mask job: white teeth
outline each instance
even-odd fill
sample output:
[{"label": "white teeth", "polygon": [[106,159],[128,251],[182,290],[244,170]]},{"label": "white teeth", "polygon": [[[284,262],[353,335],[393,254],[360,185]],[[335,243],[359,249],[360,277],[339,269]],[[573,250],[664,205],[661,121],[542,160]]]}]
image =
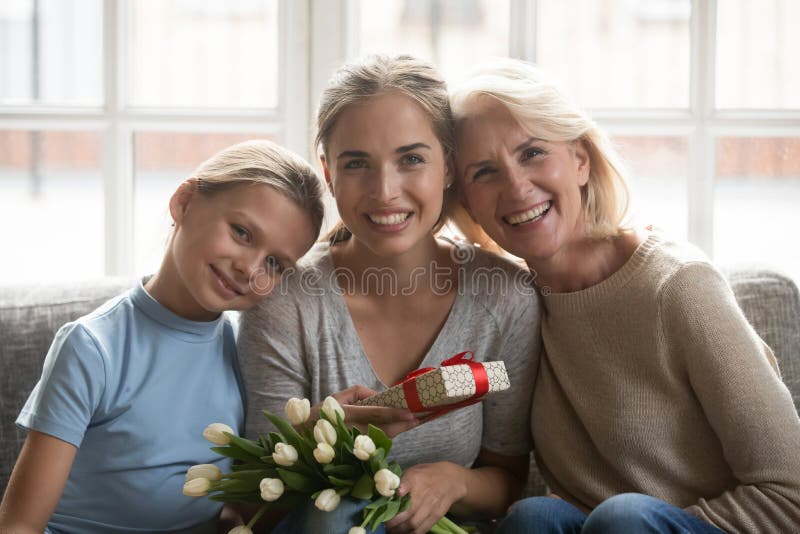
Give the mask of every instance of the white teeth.
[{"label": "white teeth", "polygon": [[552,206],[552,201],[548,201],[527,211],[513,216],[505,217],[505,220],[512,225],[516,225],[528,222],[531,222],[540,218]]},{"label": "white teeth", "polygon": [[386,215],[388,216],[372,215],[373,214],[368,215],[370,219],[373,223],[384,225],[392,225],[399,224],[405,221],[410,215],[410,213],[395,213],[397,214]]}]

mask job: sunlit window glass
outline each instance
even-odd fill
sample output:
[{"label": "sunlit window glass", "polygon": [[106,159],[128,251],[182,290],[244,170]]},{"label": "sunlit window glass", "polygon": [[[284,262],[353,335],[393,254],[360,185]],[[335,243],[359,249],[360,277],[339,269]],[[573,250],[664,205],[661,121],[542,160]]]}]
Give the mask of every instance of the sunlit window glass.
[{"label": "sunlit window glass", "polygon": [[717,140],[714,234],[714,257],[721,264],[748,263],[764,263],[786,271],[800,282],[800,208],[800,138],[778,138],[727,137]]},{"label": "sunlit window glass", "polygon": [[800,2],[793,0],[726,0],[717,3],[717,84],[716,88],[717,106],[721,108],[800,108],[800,72],[798,55],[800,51]]},{"label": "sunlit window glass", "polygon": [[136,106],[270,108],[278,106],[278,0],[234,0],[219,2],[188,0],[137,0],[132,3],[132,26],[130,34],[130,54],[132,62],[131,103]]},{"label": "sunlit window glass", "polygon": [[498,56],[507,56],[509,52],[509,0],[385,0],[377,1],[361,0],[360,5],[360,50],[362,54],[380,52],[392,54],[410,54],[434,62],[448,80],[459,79],[480,60]]},{"label": "sunlit window glass", "polygon": [[0,229],[0,248],[3,252],[3,259],[0,263],[0,279],[5,283],[44,283],[68,280],[82,280],[103,275],[104,269],[104,220],[101,151],[101,138],[98,133],[79,131],[0,131]]},{"label": "sunlit window glass", "polygon": [[687,108],[689,104],[690,20],[691,0],[537,0],[537,39],[536,44],[538,64],[558,78],[581,105],[596,108]]},{"label": "sunlit window glass", "polygon": [[98,106],[102,104],[102,88],[103,74],[102,17],[102,0],[3,0],[0,4],[0,104],[24,104],[41,103],[55,105],[61,104]]},{"label": "sunlit window glass", "polygon": [[613,140],[621,155],[628,173],[631,196],[631,208],[630,213],[634,222],[638,227],[652,225],[665,233],[669,238],[684,240],[688,237],[687,177],[688,167],[688,140],[684,137],[631,137],[617,136]]},{"label": "sunlit window glass", "polygon": [[270,135],[254,133],[189,133],[167,132],[139,132],[134,135],[135,216],[135,273],[140,274],[152,273],[159,267],[169,235],[171,221],[168,208],[169,199],[180,183],[190,177],[193,170],[201,163],[218,151],[236,143],[251,139],[267,139],[277,141]]}]

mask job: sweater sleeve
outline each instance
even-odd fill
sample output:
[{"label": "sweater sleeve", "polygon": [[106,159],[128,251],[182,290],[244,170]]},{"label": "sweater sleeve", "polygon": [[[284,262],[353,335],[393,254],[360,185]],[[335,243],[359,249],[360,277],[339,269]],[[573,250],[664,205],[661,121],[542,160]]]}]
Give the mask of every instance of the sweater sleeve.
[{"label": "sweater sleeve", "polygon": [[291,397],[310,398],[310,381],[305,359],[302,322],[298,304],[292,292],[281,292],[275,291],[257,307],[242,314],[237,344],[240,367],[245,386],[247,403],[245,419],[245,435],[251,439],[275,429],[261,411],[265,409],[284,418],[285,402]]},{"label": "sweater sleeve", "polygon": [[742,313],[726,280],[712,265],[704,262],[684,264],[665,285],[661,303],[661,317],[665,338],[675,357],[682,360],[688,379],[709,423],[718,437],[724,457],[739,484],[718,495],[702,498],[686,510],[728,532],[789,532],[800,523],[800,423],[789,392],[776,371],[772,352],[758,336]]}]

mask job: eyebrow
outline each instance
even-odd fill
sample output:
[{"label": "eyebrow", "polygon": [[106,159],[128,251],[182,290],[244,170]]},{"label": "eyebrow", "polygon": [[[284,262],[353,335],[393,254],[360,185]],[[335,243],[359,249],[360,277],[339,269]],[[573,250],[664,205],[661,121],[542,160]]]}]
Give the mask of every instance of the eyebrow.
[{"label": "eyebrow", "polygon": [[369,157],[369,154],[367,152],[354,150],[347,150],[349,151],[344,151],[337,155],[337,159],[345,157]]},{"label": "eyebrow", "polygon": [[[516,153],[521,151],[528,147],[532,144],[536,142],[544,142],[544,140],[539,138],[533,137],[529,137],[524,141],[514,148],[513,153]],[[472,167],[482,167],[491,164],[492,160],[484,160],[468,164],[464,169],[466,171]]]},{"label": "eyebrow", "polygon": [[[396,154],[403,154],[421,148],[431,150],[430,145],[422,142],[417,142],[411,144],[398,147],[395,151]],[[356,150],[348,150],[342,152],[337,155],[337,159],[348,157],[363,158],[369,157],[369,153],[364,151]]]},{"label": "eyebrow", "polygon": [[[234,210],[233,213],[242,218],[250,231],[256,234],[262,240],[266,235],[263,229],[245,212],[238,210]],[[293,260],[283,252],[275,252],[269,255],[271,255],[276,257],[283,262],[285,267],[294,267],[296,264],[296,260]]]},{"label": "eyebrow", "polygon": [[421,142],[417,142],[412,144],[399,147],[395,150],[395,153],[399,154],[407,152],[421,148],[424,148],[429,150],[432,148],[426,144]]}]

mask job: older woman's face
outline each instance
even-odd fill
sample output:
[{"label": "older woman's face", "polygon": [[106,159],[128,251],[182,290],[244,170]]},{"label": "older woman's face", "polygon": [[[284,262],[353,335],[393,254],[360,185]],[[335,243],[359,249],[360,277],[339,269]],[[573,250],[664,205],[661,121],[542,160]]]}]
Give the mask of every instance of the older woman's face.
[{"label": "older woman's face", "polygon": [[588,154],[581,145],[562,142],[547,142],[537,138],[519,124],[504,106],[496,102],[486,99],[479,103],[478,112],[460,123],[457,134],[457,168],[466,206],[474,218],[495,241],[506,250],[530,262],[552,258],[565,246],[583,237],[583,224],[580,188],[587,183],[589,172]]}]

